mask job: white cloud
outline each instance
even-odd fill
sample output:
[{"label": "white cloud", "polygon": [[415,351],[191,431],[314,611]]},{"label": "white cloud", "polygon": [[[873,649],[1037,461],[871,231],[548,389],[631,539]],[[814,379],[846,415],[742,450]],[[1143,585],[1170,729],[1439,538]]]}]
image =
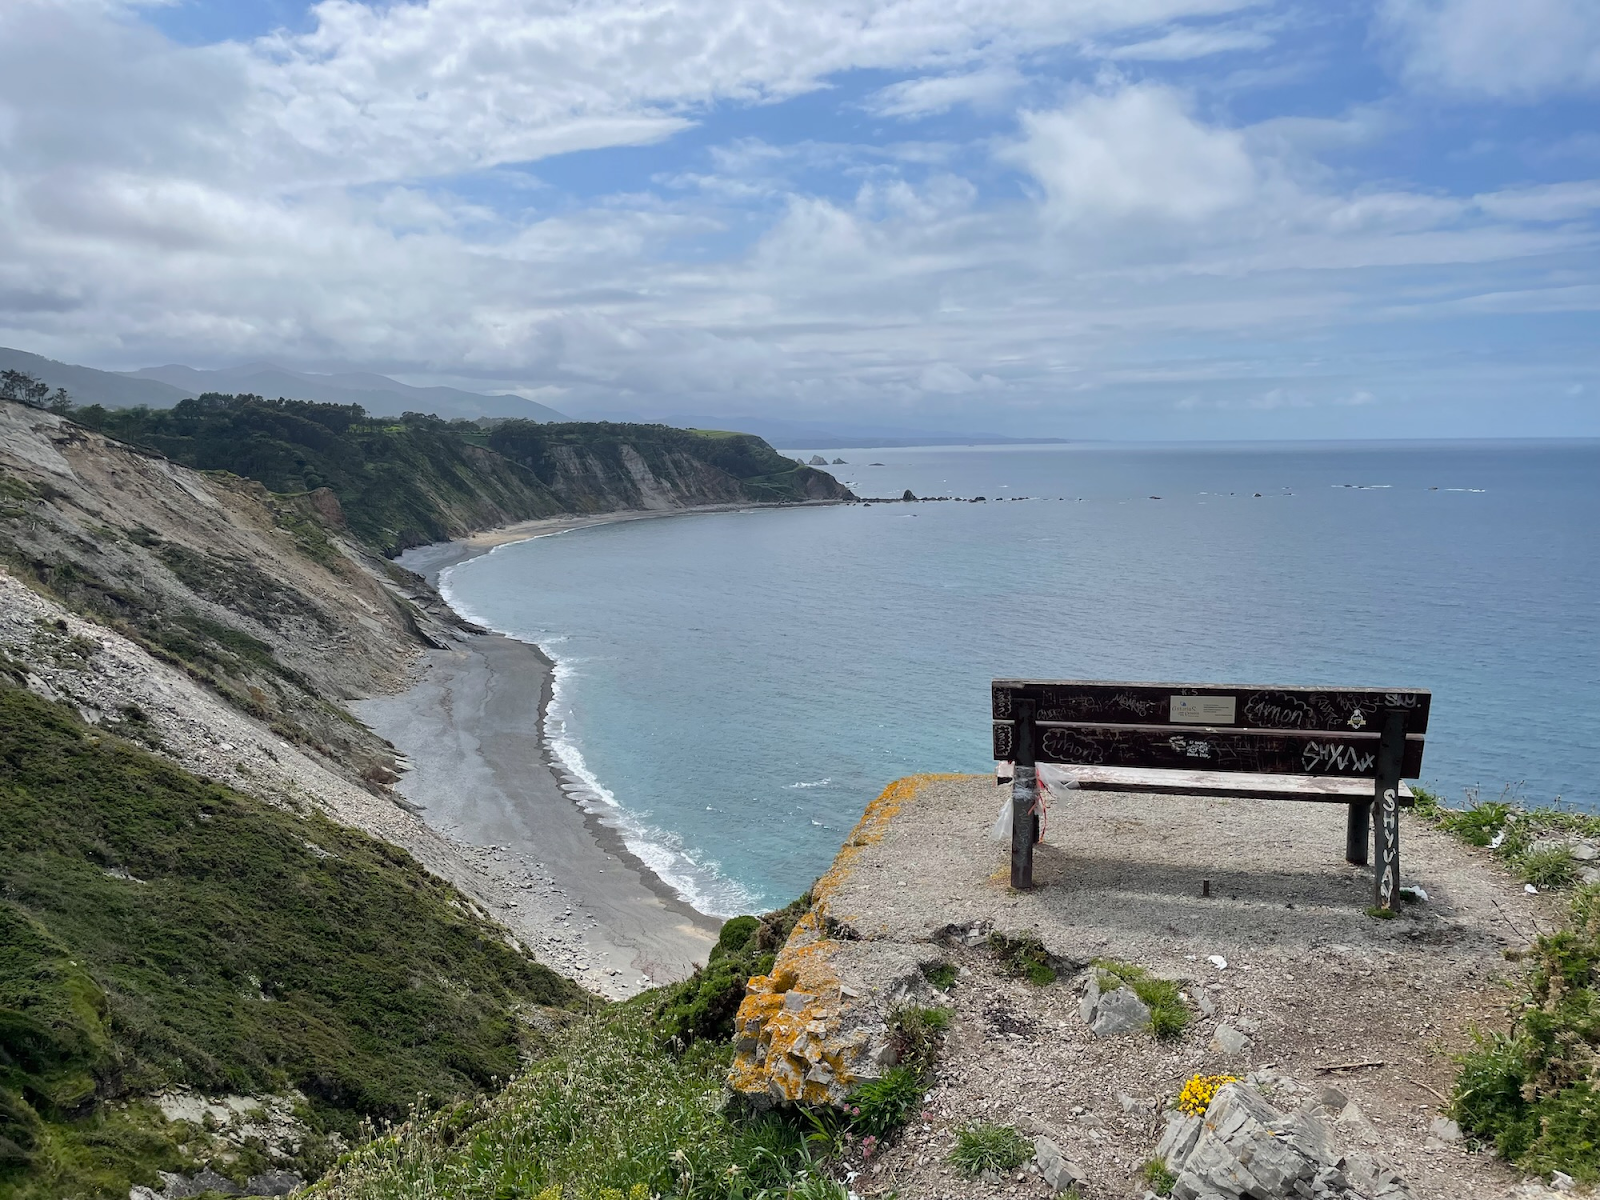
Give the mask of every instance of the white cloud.
[{"label": "white cloud", "polygon": [[1406,79],[1419,86],[1449,92],[1524,100],[1565,92],[1578,92],[1600,88],[1600,6],[1592,0],[1384,0],[1380,7],[1377,28],[1381,37],[1398,51]]},{"label": "white cloud", "polygon": [[1532,186],[1465,199],[1333,172],[1319,157],[1379,143],[1397,118],[1378,106],[1243,125],[1170,86],[1111,78],[1005,122],[1003,160],[1029,177],[1028,195],[993,164],[985,139],[856,145],[778,136],[783,124],[668,160],[657,178],[587,197],[532,181],[513,165],[563,147],[632,144],[668,136],[717,107],[761,102],[828,85],[833,72],[863,67],[900,73],[907,85],[878,92],[879,113],[906,115],[997,98],[1019,81],[998,63],[1038,63],[1040,47],[1165,40],[1171,19],[1240,7],[1231,0],[961,0],[680,0],[649,9],[612,0],[544,7],[511,0],[446,0],[371,8],[338,0],[316,8],[313,32],[244,45],[181,49],[93,0],[0,0],[0,342],[104,366],[277,357],[298,366],[355,365],[549,398],[570,410],[737,412],[792,408],[811,418],[865,421],[892,412],[964,424],[1113,395],[1168,405],[1179,386],[1246,411],[1392,391],[1357,379],[1317,389],[1295,379],[1323,368],[1273,359],[1297,339],[1333,340],[1372,322],[1511,307],[1530,312],[1591,305],[1595,235],[1584,184]]},{"label": "white cloud", "polygon": [[1155,84],[1141,84],[1082,96],[1059,110],[1023,114],[1024,139],[1008,153],[1044,186],[1052,216],[1066,223],[1102,220],[1201,220],[1248,203],[1262,187],[1261,175],[1238,131],[1204,124],[1195,118],[1181,92]]},{"label": "white cloud", "polygon": [[1478,207],[1494,217],[1526,221],[1565,221],[1579,219],[1600,208],[1600,180],[1585,180],[1516,188],[1478,195],[1474,200]]},{"label": "white cloud", "polygon": [[1264,49],[1272,44],[1272,36],[1258,29],[1192,28],[1176,28],[1158,37],[1107,49],[1101,52],[1104,57],[1114,60],[1175,61],[1191,60],[1221,53]]},{"label": "white cloud", "polygon": [[969,105],[980,109],[996,107],[1024,86],[1025,80],[1013,67],[999,66],[963,74],[924,77],[903,81],[879,90],[870,97],[867,105],[870,111],[882,116],[901,118],[918,118],[945,112],[959,105]]}]

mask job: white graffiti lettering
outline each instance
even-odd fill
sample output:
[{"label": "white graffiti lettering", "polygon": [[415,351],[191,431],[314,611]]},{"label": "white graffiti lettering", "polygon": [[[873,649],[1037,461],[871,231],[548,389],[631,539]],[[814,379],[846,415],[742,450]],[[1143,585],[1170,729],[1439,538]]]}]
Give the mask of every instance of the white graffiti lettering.
[{"label": "white graffiti lettering", "polygon": [[1213,748],[1210,742],[1175,736],[1169,739],[1169,746],[1176,752],[1191,758],[1211,758]]},{"label": "white graffiti lettering", "polygon": [[1309,774],[1321,773],[1336,774],[1361,774],[1375,770],[1376,753],[1365,753],[1352,746],[1336,744],[1327,744],[1312,741],[1306,744],[1302,752],[1303,770]]}]

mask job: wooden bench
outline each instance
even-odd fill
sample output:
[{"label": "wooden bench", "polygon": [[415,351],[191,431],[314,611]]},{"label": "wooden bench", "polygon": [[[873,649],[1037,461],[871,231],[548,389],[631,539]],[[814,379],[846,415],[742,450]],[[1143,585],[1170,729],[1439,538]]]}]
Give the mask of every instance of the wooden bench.
[{"label": "wooden bench", "polygon": [[1031,890],[1033,847],[1040,837],[1037,763],[1072,765],[1078,787],[1085,790],[1232,796],[1348,805],[1346,861],[1367,864],[1369,828],[1373,834],[1374,906],[1391,910],[1399,893],[1399,809],[1414,802],[1402,780],[1419,776],[1432,693],[1415,689],[1369,689],[1072,681],[995,680],[992,685],[993,750],[996,761],[1013,763],[1011,886]]}]

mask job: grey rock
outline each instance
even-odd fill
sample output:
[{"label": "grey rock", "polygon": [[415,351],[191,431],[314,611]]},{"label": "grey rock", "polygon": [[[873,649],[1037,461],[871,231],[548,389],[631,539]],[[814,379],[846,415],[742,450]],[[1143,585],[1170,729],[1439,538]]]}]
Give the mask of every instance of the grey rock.
[{"label": "grey rock", "polygon": [[1087,1024],[1092,1024],[1100,999],[1101,993],[1097,974],[1091,973],[1084,995],[1080,1001],[1079,1008],[1080,1018]]},{"label": "grey rock", "polygon": [[1087,1176],[1078,1164],[1066,1158],[1057,1144],[1048,1137],[1040,1136],[1034,1139],[1035,1159],[1041,1176],[1051,1188],[1053,1192],[1060,1193],[1075,1185],[1081,1185],[1087,1183]]},{"label": "grey rock", "polygon": [[1098,1037],[1114,1036],[1148,1027],[1151,1019],[1151,1011],[1130,987],[1121,987],[1100,995],[1091,1025],[1091,1031]]},{"label": "grey rock", "polygon": [[1560,1171],[1552,1171],[1551,1186],[1553,1190],[1560,1192],[1570,1192],[1574,1190],[1575,1180],[1569,1175]]},{"label": "grey rock", "polygon": [[1592,867],[1585,867],[1580,870],[1579,875],[1580,882],[1587,885],[1588,884],[1600,883],[1600,868]]},{"label": "grey rock", "polygon": [[1579,842],[1572,847],[1570,853],[1572,859],[1578,861],[1593,861],[1600,857],[1600,849],[1591,843]]},{"label": "grey rock", "polygon": [[1319,1200],[1414,1200],[1399,1178],[1365,1154],[1340,1155],[1329,1124],[1309,1109],[1288,1116],[1273,1108],[1258,1092],[1247,1086],[1233,1083],[1220,1089],[1200,1126],[1199,1135],[1179,1167],[1168,1166],[1179,1174],[1172,1191],[1173,1200],[1268,1200],[1313,1197]]},{"label": "grey rock", "polygon": [[1153,1099],[1138,1098],[1119,1092],[1117,1097],[1119,1106],[1125,1114],[1141,1116],[1153,1116],[1157,1109],[1157,1102]]},{"label": "grey rock", "polygon": [[250,1177],[245,1188],[246,1195],[252,1197],[276,1197],[287,1196],[305,1184],[304,1179],[293,1171],[273,1171]]},{"label": "grey rock", "polygon": [[1217,1030],[1210,1044],[1211,1051],[1230,1057],[1237,1057],[1245,1054],[1251,1049],[1251,1040],[1246,1034],[1228,1025],[1220,1025]]},{"label": "grey rock", "polygon": [[163,1188],[160,1194],[164,1200],[186,1200],[201,1193],[204,1189],[191,1181],[188,1177],[181,1174],[162,1171],[157,1171],[158,1176],[162,1182]]},{"label": "grey rock", "polygon": [[245,1194],[238,1184],[207,1167],[192,1177],[189,1182],[194,1191],[185,1195],[195,1195],[209,1191],[228,1196],[237,1196]]},{"label": "grey rock", "polygon": [[1429,1128],[1429,1135],[1445,1143],[1460,1143],[1463,1139],[1463,1134],[1458,1123],[1453,1119],[1443,1116],[1438,1116],[1432,1121]]},{"label": "grey rock", "polygon": [[1351,1101],[1338,1112],[1335,1122],[1336,1130],[1366,1145],[1377,1145],[1380,1140],[1380,1133],[1355,1102]]},{"label": "grey rock", "polygon": [[163,1200],[160,1194],[147,1187],[139,1185],[135,1185],[130,1188],[128,1200]]},{"label": "grey rock", "polygon": [[1203,1127],[1203,1118],[1176,1113],[1169,1116],[1167,1125],[1155,1149],[1154,1157],[1162,1161],[1169,1171],[1180,1171],[1199,1138]]},{"label": "grey rock", "polygon": [[1207,992],[1201,991],[1195,998],[1196,1005],[1202,1015],[1208,1018],[1215,1017],[1218,1010],[1216,1005]]}]

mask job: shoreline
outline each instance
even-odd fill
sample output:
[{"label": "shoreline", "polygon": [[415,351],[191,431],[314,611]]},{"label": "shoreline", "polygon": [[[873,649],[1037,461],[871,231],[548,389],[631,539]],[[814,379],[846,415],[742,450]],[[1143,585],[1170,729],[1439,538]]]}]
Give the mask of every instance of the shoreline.
[{"label": "shoreline", "polygon": [[[353,701],[349,707],[372,729],[393,744],[408,766],[396,787],[425,823],[454,842],[471,848],[487,878],[518,895],[516,926],[536,957],[591,989],[617,999],[688,976],[708,955],[724,919],[696,910],[626,845],[622,831],[576,798],[593,790],[557,760],[544,725],[553,696],[554,664],[538,645],[489,630],[455,633],[446,648],[422,652],[410,686],[397,694]],[[635,520],[749,510],[749,503],[548,518],[521,522],[405,551],[396,562],[437,586],[444,571],[503,546],[578,529]]]}]

